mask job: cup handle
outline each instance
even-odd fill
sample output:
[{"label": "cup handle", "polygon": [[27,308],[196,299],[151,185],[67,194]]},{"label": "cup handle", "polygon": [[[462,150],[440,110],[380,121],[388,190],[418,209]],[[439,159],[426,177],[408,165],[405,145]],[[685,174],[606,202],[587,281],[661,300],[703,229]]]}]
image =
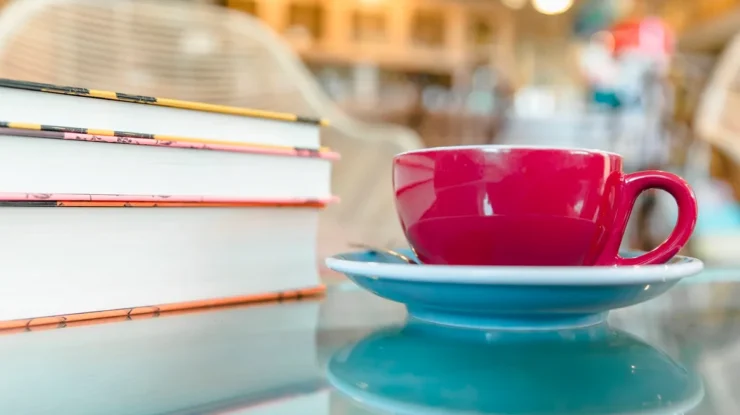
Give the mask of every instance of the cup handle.
[{"label": "cup handle", "polygon": [[[643,171],[624,175],[621,201],[617,208],[616,221],[613,234],[609,236],[601,255],[594,265],[613,265],[628,266],[637,265],[660,264],[667,262],[687,243],[695,227],[698,214],[697,202],[694,194],[687,182],[678,176],[670,173],[659,171]],[[678,216],[676,224],[670,236],[653,250],[634,258],[621,258],[618,253],[626,228],[628,221],[637,198],[642,192],[653,188],[667,191],[675,200],[678,207]]]}]

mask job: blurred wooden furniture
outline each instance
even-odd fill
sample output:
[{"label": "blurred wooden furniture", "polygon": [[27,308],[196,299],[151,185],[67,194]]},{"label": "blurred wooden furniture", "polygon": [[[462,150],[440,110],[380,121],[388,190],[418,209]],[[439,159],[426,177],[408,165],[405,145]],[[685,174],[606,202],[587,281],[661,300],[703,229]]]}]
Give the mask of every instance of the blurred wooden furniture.
[{"label": "blurred wooden furniture", "polygon": [[[740,119],[737,114],[740,109],[740,34],[735,34],[727,44],[717,60],[698,103],[694,119],[694,126],[697,137],[712,148],[708,157],[711,168],[708,173],[713,177],[721,179],[730,184],[736,201],[740,201]],[[729,234],[713,236],[700,244],[703,250],[720,256],[729,254],[736,258],[736,252],[724,252],[728,249],[736,251],[740,238],[740,234]],[[727,259],[717,257],[721,262]]]},{"label": "blurred wooden furniture", "polygon": [[700,2],[692,0],[680,0],[685,3],[678,8],[685,16],[682,20],[687,21],[682,26],[681,34],[678,39],[678,45],[681,50],[695,52],[715,52],[720,51],[727,45],[737,32],[740,22],[740,5],[736,0],[732,0],[728,3],[734,3],[713,13],[697,16],[691,9],[696,7],[709,6],[716,2],[710,1]]},{"label": "blurred wooden furniture", "polygon": [[391,185],[391,160],[394,154],[423,146],[418,137],[410,130],[392,125],[363,123],[345,114],[326,95],[296,55],[269,29],[258,20],[246,14],[211,5],[192,2],[157,0],[16,0],[9,3],[0,13],[0,76],[34,81],[277,111],[327,118],[332,124],[323,133],[321,142],[342,154],[342,160],[334,166],[333,189],[343,202],[328,209],[323,218],[324,250],[342,249],[347,238],[372,244],[385,244],[392,240],[402,240],[394,209]]},{"label": "blurred wooden furniture", "polygon": [[716,149],[713,159],[713,173],[728,180],[732,185],[736,200],[740,200],[740,118],[737,114],[740,109],[740,35],[735,35],[726,47],[717,62],[705,89],[696,112],[695,126],[698,137],[705,141]]}]

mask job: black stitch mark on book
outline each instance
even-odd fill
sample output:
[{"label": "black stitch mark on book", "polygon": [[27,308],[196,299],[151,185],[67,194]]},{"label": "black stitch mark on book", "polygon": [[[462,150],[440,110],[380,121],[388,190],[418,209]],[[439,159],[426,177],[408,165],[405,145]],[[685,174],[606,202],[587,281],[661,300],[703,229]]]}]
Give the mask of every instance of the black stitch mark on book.
[{"label": "black stitch mark on book", "polygon": [[155,139],[155,138],[154,134],[137,133],[133,132],[119,131],[114,131],[114,135],[118,137],[132,138],[149,139]]},{"label": "black stitch mark on book", "polygon": [[299,122],[312,124],[316,125],[320,125],[321,124],[321,120],[317,118],[302,116],[298,116],[297,114],[296,119],[296,121]]},{"label": "black stitch mark on book", "polygon": [[88,133],[86,128],[64,127],[60,126],[44,125],[40,125],[41,131],[54,132],[72,133],[81,134],[86,134]]},{"label": "black stitch mark on book", "polygon": [[320,151],[319,149],[300,147],[294,147],[294,149],[297,153],[301,155],[305,155],[311,157],[319,157],[320,155]]},{"label": "black stitch mark on book", "polygon": [[7,79],[0,79],[0,86],[3,86],[13,88],[47,92],[55,92],[59,93],[72,94],[89,95],[89,89],[80,87],[62,86],[57,85],[33,82]]},{"label": "black stitch mark on book", "polygon": [[140,103],[157,103],[157,98],[153,97],[129,94],[116,92],[116,96],[118,100]]},{"label": "black stitch mark on book", "polygon": [[0,201],[0,207],[55,207],[59,206],[57,201]]}]

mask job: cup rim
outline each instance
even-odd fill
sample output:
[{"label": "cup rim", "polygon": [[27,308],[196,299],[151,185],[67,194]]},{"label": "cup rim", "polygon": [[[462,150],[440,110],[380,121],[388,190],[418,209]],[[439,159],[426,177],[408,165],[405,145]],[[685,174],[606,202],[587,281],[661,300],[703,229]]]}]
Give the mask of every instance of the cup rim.
[{"label": "cup rim", "polygon": [[622,159],[621,155],[617,153],[603,150],[574,147],[542,146],[534,145],[500,145],[492,144],[488,145],[484,144],[479,144],[475,145],[449,146],[432,147],[409,150],[398,154],[394,156],[394,159],[407,155],[431,152],[436,152],[462,150],[483,149],[510,149],[559,151],[584,152],[614,156],[618,157]]}]

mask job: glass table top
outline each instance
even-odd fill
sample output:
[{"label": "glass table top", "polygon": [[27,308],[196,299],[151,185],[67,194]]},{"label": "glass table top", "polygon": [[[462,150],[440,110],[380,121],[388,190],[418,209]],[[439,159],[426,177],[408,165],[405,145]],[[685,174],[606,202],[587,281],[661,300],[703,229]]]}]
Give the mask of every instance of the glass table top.
[{"label": "glass table top", "polygon": [[331,284],[324,298],[211,310],[192,313],[0,335],[0,414],[138,415],[173,414],[337,415],[351,414],[740,414],[740,281],[740,271],[701,275],[693,283],[681,284],[663,296],[642,305],[611,312],[609,324],[555,332],[527,333],[472,331],[437,327],[407,321],[404,308],[360,290],[350,283]]}]

